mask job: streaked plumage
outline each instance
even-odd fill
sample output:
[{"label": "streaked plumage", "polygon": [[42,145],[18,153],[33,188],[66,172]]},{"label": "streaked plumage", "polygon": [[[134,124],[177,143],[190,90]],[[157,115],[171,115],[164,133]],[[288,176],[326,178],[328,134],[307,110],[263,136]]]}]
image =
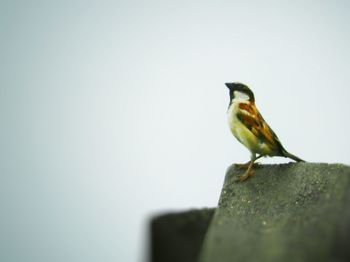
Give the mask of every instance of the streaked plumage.
[{"label": "streaked plumage", "polygon": [[288,157],[299,162],[303,160],[291,154],[285,150],[277,136],[265,121],[255,106],[255,100],[253,92],[245,85],[241,83],[226,83],[226,85],[230,91],[230,102],[228,110],[228,121],[231,132],[241,143],[249,149],[252,155],[250,161],[242,166],[247,166],[248,168],[245,174],[240,177],[240,181],[243,181],[253,174],[252,171],[253,164],[255,160],[263,156],[277,156]]}]

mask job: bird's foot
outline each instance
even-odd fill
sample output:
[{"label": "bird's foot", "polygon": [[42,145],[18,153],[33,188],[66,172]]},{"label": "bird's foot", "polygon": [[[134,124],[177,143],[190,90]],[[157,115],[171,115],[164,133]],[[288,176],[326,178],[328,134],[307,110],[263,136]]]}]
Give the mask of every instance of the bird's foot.
[{"label": "bird's foot", "polygon": [[[237,164],[239,163],[234,164],[234,166],[240,169],[245,169],[249,167],[250,161],[249,162],[242,164]],[[255,163],[254,162],[253,167],[257,167],[259,164],[260,163]]]},{"label": "bird's foot", "polygon": [[235,181],[238,182],[242,182],[246,180],[250,177],[254,175],[253,171],[248,171],[247,169],[247,172],[243,175],[239,176],[237,180]]}]

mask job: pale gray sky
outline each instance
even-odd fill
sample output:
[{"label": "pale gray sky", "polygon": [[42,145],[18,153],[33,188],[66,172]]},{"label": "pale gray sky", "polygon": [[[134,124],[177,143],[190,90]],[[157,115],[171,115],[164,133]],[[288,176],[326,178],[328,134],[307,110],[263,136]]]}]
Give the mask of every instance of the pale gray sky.
[{"label": "pale gray sky", "polygon": [[[230,81],[240,81],[249,85],[255,93],[258,108],[289,151],[309,161],[350,163],[348,152],[350,128],[349,122],[350,44],[350,3],[346,1],[151,1],[0,1],[0,122],[1,126],[0,205],[0,260],[9,262],[72,261],[140,261],[144,255],[148,219],[153,213],[197,207],[216,206],[226,170],[232,162],[246,162],[250,154],[229,132],[226,121],[228,91],[224,83]],[[262,160],[266,163],[287,162],[278,158]]]}]

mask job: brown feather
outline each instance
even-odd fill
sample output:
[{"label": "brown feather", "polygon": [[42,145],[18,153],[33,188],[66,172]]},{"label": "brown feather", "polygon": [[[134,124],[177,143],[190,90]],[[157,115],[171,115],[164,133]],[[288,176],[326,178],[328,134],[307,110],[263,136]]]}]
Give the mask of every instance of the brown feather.
[{"label": "brown feather", "polygon": [[270,149],[275,154],[283,154],[283,147],[280,142],[277,136],[265,121],[257,109],[255,103],[249,102],[251,103],[240,103],[239,106],[240,110],[238,113],[238,118],[242,123],[244,125],[256,136],[261,143],[265,143]]}]

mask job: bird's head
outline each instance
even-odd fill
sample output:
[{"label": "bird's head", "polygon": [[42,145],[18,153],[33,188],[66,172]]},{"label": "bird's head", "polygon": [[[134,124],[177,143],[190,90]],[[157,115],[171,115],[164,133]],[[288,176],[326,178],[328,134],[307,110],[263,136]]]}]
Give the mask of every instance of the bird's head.
[{"label": "bird's head", "polygon": [[252,102],[256,101],[255,100],[253,92],[249,89],[249,87],[241,83],[237,82],[232,82],[234,83],[225,83],[225,84],[228,88],[230,91],[230,102],[231,104],[234,99]]}]

